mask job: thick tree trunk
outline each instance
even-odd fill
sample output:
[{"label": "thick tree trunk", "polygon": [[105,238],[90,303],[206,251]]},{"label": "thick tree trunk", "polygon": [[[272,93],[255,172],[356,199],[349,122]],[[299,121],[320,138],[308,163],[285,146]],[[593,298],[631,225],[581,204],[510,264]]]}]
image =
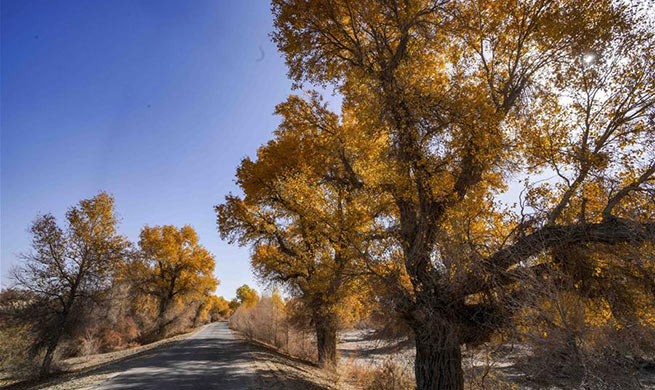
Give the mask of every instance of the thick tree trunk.
[{"label": "thick tree trunk", "polygon": [[166,298],[161,299],[159,303],[159,311],[157,319],[157,323],[155,332],[154,336],[156,339],[160,339],[164,337],[166,328],[170,321],[167,320],[166,315],[168,311],[170,300],[167,296]]},{"label": "thick tree trunk", "polygon": [[459,341],[454,332],[443,325],[436,325],[432,323],[428,323],[415,330],[416,340],[415,376],[418,390],[462,390],[464,386],[461,351]]},{"label": "thick tree trunk", "polygon": [[337,342],[337,330],[336,321],[332,318],[321,317],[321,318],[315,320],[315,326],[317,343],[318,357],[318,362],[319,366],[328,368],[335,367],[337,362],[337,354],[336,350]]}]

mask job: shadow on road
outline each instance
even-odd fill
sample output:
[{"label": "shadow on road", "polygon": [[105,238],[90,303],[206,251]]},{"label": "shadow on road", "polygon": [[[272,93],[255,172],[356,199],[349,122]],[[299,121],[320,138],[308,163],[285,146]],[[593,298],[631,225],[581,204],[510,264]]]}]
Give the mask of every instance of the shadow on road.
[{"label": "shadow on road", "polygon": [[120,363],[120,367],[108,367],[104,369],[110,372],[118,368],[123,372],[96,388],[99,390],[120,389],[156,389],[160,390],[189,388],[190,389],[244,389],[251,385],[255,377],[267,374],[255,369],[250,353],[249,346],[234,340],[228,340],[218,337],[209,337],[205,338],[185,340],[161,351],[155,351],[139,358]]}]

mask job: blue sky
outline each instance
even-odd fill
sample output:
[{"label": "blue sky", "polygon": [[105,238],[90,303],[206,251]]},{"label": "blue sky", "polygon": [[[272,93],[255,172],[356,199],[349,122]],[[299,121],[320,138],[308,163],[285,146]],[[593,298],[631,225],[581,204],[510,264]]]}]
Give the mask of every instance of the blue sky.
[{"label": "blue sky", "polygon": [[216,276],[222,281],[216,293],[231,298],[239,284],[255,284],[249,265],[249,251],[220,241],[212,207],[231,191],[235,193],[234,172],[242,157],[254,155],[258,146],[267,141],[280,120],[272,114],[275,105],[292,93],[283,61],[268,37],[273,25],[267,1],[178,0],[174,1],[101,0],[95,1],[3,0],[1,12],[1,135],[0,230],[2,286],[8,285],[7,272],[19,262],[16,255],[29,249],[28,225],[38,213],[51,212],[61,220],[67,207],[104,189],[114,195],[121,220],[120,231],[134,241],[143,225],[191,224],[197,231],[203,244],[217,257]]}]

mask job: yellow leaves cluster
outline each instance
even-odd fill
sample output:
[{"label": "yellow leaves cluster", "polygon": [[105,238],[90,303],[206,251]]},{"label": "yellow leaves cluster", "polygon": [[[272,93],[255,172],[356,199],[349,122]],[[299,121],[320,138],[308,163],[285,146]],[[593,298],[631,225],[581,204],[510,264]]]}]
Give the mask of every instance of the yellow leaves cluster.
[{"label": "yellow leaves cluster", "polygon": [[384,153],[387,142],[383,135],[371,142],[354,122],[345,118],[342,124],[336,115],[328,111],[316,94],[309,93],[305,99],[293,95],[275,110],[283,119],[272,141],[259,148],[256,161],[244,160],[237,172],[238,182],[244,192],[243,199],[233,196],[226,198],[226,203],[217,207],[219,228],[223,236],[237,239],[242,243],[255,243],[251,261],[255,272],[261,277],[288,285],[307,310],[324,312],[343,317],[344,321],[361,311],[362,301],[355,297],[363,295],[362,286],[354,275],[360,273],[362,254],[368,244],[364,241],[370,231],[377,228],[376,215],[380,215],[386,206],[382,202],[383,196],[366,190],[363,184],[382,185],[389,175],[379,163],[380,154]]},{"label": "yellow leaves cluster", "polygon": [[212,254],[199,244],[197,235],[194,229],[189,225],[179,228],[169,225],[151,227],[146,226],[141,230],[139,245],[142,254],[141,261],[132,264],[132,271],[141,284],[141,288],[150,295],[166,302],[171,301],[176,304],[180,304],[190,299],[200,298],[217,288],[218,282],[213,275],[215,261]]},{"label": "yellow leaves cluster", "polygon": [[259,302],[259,296],[255,290],[246,284],[245,284],[236,289],[236,298],[242,307],[249,308],[255,305]]}]

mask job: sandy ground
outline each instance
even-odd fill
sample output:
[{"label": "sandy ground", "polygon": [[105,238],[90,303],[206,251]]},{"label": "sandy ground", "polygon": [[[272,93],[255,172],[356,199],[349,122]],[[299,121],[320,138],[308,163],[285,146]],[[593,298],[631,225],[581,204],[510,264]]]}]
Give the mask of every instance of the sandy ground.
[{"label": "sandy ground", "polygon": [[392,360],[400,362],[408,360],[413,362],[414,354],[414,350],[413,345],[406,340],[395,340],[391,341],[379,340],[375,338],[373,332],[369,330],[352,330],[351,331],[340,333],[338,349],[341,358],[340,363],[361,365],[378,366],[388,360]]},{"label": "sandy ground", "polygon": [[[345,372],[349,366],[355,366],[375,368],[389,361],[406,371],[412,377],[415,352],[412,344],[404,340],[385,341],[376,339],[371,330],[354,330],[341,334],[338,348],[340,355],[340,371]],[[514,345],[513,347],[507,346],[500,351],[488,354],[483,351],[463,351],[463,364],[466,371],[471,372],[488,370],[496,375],[516,384],[523,390],[529,390],[543,387],[529,387],[525,385],[525,377],[514,365],[529,353],[525,348],[519,345]],[[642,369],[637,375],[644,390],[655,390],[655,366],[647,369]]]}]

